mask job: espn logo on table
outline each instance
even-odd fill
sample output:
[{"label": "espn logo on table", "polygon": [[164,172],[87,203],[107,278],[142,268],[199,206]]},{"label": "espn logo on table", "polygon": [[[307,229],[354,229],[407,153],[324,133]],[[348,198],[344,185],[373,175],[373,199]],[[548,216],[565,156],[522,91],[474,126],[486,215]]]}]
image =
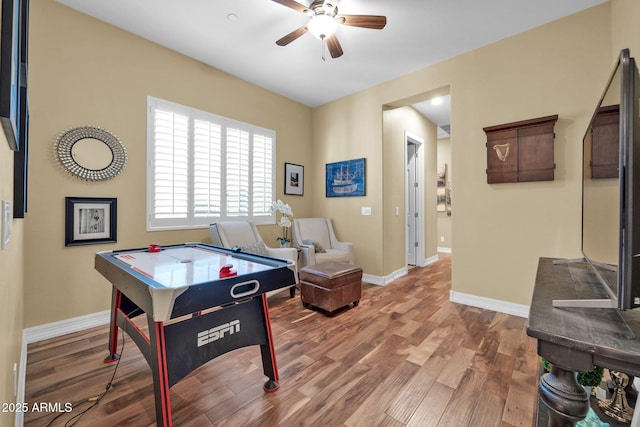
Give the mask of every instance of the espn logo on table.
[{"label": "espn logo on table", "polygon": [[207,344],[222,339],[225,335],[231,335],[240,331],[240,320],[235,320],[215,327],[214,328],[199,332],[197,335],[197,348]]}]

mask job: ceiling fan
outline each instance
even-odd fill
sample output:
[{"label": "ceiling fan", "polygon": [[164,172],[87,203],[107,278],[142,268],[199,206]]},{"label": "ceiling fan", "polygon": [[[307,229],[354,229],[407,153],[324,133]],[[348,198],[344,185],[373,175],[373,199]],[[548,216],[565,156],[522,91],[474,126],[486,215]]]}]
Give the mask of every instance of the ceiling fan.
[{"label": "ceiling fan", "polygon": [[307,7],[293,0],[272,0],[275,2],[310,16],[309,22],[304,26],[293,31],[276,41],[276,45],[285,46],[298,38],[307,32],[309,32],[319,39],[326,42],[327,46],[332,58],[337,58],[343,55],[343,50],[335,34],[338,25],[343,25],[373,29],[383,29],[386,24],[386,17],[373,15],[339,15],[337,6],[339,0],[314,0],[309,7]]}]

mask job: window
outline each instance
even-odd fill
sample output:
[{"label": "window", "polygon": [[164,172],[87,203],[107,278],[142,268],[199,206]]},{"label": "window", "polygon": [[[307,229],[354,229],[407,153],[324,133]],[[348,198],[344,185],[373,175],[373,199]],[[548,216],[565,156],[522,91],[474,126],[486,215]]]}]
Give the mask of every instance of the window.
[{"label": "window", "polygon": [[270,211],[271,201],[275,199],[274,174],[275,132],[162,100],[148,97],[147,157],[148,161],[147,178],[147,230],[208,227],[211,222],[238,219],[252,221],[259,224],[274,223],[274,214]]}]

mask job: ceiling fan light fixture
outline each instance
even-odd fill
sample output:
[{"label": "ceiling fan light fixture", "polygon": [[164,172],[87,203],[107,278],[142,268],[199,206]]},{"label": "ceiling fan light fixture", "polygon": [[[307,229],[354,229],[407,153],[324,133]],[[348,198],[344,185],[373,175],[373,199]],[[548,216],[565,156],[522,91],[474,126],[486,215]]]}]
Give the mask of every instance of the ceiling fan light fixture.
[{"label": "ceiling fan light fixture", "polygon": [[308,31],[317,38],[323,40],[331,36],[336,32],[338,25],[337,21],[332,17],[327,15],[321,14],[322,15],[317,15],[312,18],[307,25]]}]

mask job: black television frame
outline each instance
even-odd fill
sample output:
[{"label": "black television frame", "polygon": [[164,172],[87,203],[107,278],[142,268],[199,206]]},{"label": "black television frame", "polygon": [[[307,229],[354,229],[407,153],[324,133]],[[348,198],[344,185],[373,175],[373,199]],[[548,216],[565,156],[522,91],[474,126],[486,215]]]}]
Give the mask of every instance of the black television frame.
[{"label": "black television frame", "polygon": [[0,124],[5,135],[10,149],[14,151],[13,218],[25,218],[27,210],[28,143],[29,126],[28,125],[29,115],[27,82],[28,66],[28,42],[29,0],[1,0],[1,8],[2,12],[0,34],[1,38],[0,45]]},{"label": "black television frame", "polygon": [[20,18],[21,11],[19,0],[2,0],[2,6],[0,54],[0,121],[10,147],[14,151],[19,151],[19,130],[20,96]]},{"label": "black television frame", "polygon": [[583,198],[582,245],[583,261],[587,262],[597,281],[606,291],[609,297],[598,299],[553,300],[553,306],[564,307],[616,308],[626,310],[640,307],[640,218],[636,219],[640,213],[640,147],[640,79],[634,58],[630,56],[629,49],[622,49],[617,62],[597,105],[583,139],[583,166],[586,158],[587,140],[590,136],[596,117],[603,107],[603,102],[618,78],[620,99],[618,126],[618,178],[619,204],[612,209],[616,209],[619,222],[617,241],[618,251],[618,262],[616,266],[591,256],[585,249],[585,183],[587,179],[583,170]]},{"label": "black television frame", "polygon": [[619,61],[622,67],[621,82],[621,111],[620,116],[621,174],[620,198],[621,202],[620,215],[620,245],[618,279],[618,308],[622,310],[632,309],[640,307],[640,217],[640,156],[640,77],[635,59],[631,57],[628,48],[621,51]]}]

